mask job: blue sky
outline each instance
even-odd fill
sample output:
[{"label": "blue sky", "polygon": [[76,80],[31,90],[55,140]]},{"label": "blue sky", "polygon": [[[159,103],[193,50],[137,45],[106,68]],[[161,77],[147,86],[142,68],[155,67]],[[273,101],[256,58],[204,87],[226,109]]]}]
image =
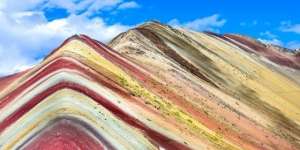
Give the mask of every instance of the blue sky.
[{"label": "blue sky", "polygon": [[300,1],[294,0],[282,0],[268,1],[256,0],[240,1],[240,2],[229,0],[187,0],[183,2],[154,0],[146,1],[135,1],[142,6],[140,9],[133,9],[128,12],[120,12],[110,19],[109,22],[120,21],[126,24],[136,24],[151,19],[155,19],[160,21],[166,23],[173,19],[177,19],[181,22],[189,22],[201,18],[211,16],[215,14],[219,15],[219,19],[225,19],[226,23],[218,29],[222,33],[236,33],[245,34],[257,38],[268,40],[272,40],[275,38],[281,41],[284,46],[291,46],[287,43],[299,39],[300,41],[300,27],[294,32],[283,32],[284,25],[295,25],[300,22],[300,13],[299,11]]},{"label": "blue sky", "polygon": [[291,48],[300,48],[300,15],[299,10],[300,2],[296,0],[286,0],[268,1],[256,0],[240,1],[218,0],[189,0],[181,1],[145,0],[58,0],[0,0],[0,35],[0,76],[5,75],[28,68],[39,62],[50,51],[57,46],[66,38],[77,33],[83,33],[104,42],[108,42],[112,38],[118,34],[149,20],[157,20],[164,23],[179,27],[200,31],[207,30],[220,33],[237,33],[247,35],[258,39],[264,42],[276,44]]}]

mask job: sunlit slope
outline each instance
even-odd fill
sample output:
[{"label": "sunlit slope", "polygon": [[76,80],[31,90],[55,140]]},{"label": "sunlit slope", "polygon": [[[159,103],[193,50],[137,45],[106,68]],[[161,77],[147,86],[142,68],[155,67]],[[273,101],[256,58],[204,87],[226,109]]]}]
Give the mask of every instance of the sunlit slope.
[{"label": "sunlit slope", "polygon": [[[218,133],[204,125],[192,114],[187,110],[178,105],[172,98],[157,92],[155,86],[163,88],[163,85],[152,78],[147,71],[100,43],[88,37],[82,35],[70,38],[62,45],[51,53],[42,63],[18,76],[14,76],[0,93],[1,97],[0,106],[0,143],[1,149],[39,149],[44,148],[49,149],[54,148],[45,141],[53,141],[52,145],[57,145],[55,149],[63,149],[73,147],[84,149],[196,149],[241,149],[240,145],[234,143],[224,138]],[[63,130],[59,128],[72,128],[75,130]]]},{"label": "sunlit slope", "polygon": [[[178,101],[184,109],[196,114],[197,118],[205,125],[221,134],[225,138],[229,139],[244,146],[244,148],[265,149],[286,149],[292,145],[299,148],[300,133],[300,129],[299,125],[300,121],[300,88],[296,81],[278,69],[281,68],[298,71],[297,67],[289,68],[291,66],[297,66],[297,62],[289,66],[274,62],[271,65],[264,60],[269,58],[262,55],[251,53],[227,37],[210,33],[202,33],[180,29],[176,29],[154,22],[150,22],[124,33],[123,33],[113,40],[109,45],[114,49],[144,68],[151,73],[151,75],[166,86],[160,91],[167,94],[171,93],[179,96]],[[296,75],[293,78],[298,79]],[[282,145],[288,146],[283,148]]]},{"label": "sunlit slope", "polygon": [[300,118],[299,55],[284,53],[247,37],[235,35],[220,35],[212,33],[203,33],[174,28],[155,22],[149,22],[121,34],[114,39],[106,46],[100,42],[83,35],[76,35],[68,39],[61,45],[50,53],[41,63],[30,69],[7,77],[0,78],[0,149],[52,149],[118,149],[122,150],[127,149],[222,149],[268,149],[296,150],[300,148]]}]

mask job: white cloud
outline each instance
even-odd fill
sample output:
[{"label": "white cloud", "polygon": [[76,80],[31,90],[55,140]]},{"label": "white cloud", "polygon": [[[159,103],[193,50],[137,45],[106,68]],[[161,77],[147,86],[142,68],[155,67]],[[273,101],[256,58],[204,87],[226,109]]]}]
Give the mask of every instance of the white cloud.
[{"label": "white cloud", "polygon": [[199,18],[192,21],[188,22],[181,23],[179,20],[175,19],[171,20],[168,24],[169,24],[176,27],[183,27],[189,29],[200,31],[208,30],[207,31],[219,32],[219,28],[224,26],[225,22],[226,24],[226,19],[220,18],[221,17],[217,14],[214,14],[214,15],[202,18]]},{"label": "white cloud", "polygon": [[140,7],[139,4],[135,3],[137,2],[131,1],[130,2],[126,2],[119,5],[118,8],[119,9],[124,9],[135,8],[139,8]]},{"label": "white cloud", "polygon": [[110,8],[117,7],[119,3],[120,4],[126,3],[126,1],[122,3],[122,0],[85,0],[81,1],[77,0],[28,0],[24,1],[10,0],[1,0],[0,5],[0,9],[13,12],[20,11],[36,10],[46,8],[61,8],[65,9],[70,13],[75,13],[83,11],[86,13],[91,14],[94,12],[105,9]]},{"label": "white cloud", "polygon": [[266,39],[258,38],[259,41],[266,44],[271,44],[281,46],[285,45],[283,43],[283,42],[275,38],[273,39]]},{"label": "white cloud", "polygon": [[267,30],[268,31],[261,32],[260,35],[262,38],[258,38],[259,41],[266,44],[271,44],[280,46],[284,46],[284,44],[280,39],[279,41],[278,36]]},{"label": "white cloud", "polygon": [[272,44],[284,47],[291,49],[296,49],[300,48],[300,41],[293,41],[287,42],[283,42],[275,37],[276,38],[266,38],[268,39],[259,38],[257,39],[263,43],[268,44]]},{"label": "white cloud", "polygon": [[277,38],[278,36],[269,31],[264,31],[266,32],[261,32],[260,35],[261,36],[273,39]]},{"label": "white cloud", "polygon": [[[102,42],[106,42],[118,34],[130,28],[130,26],[117,23],[110,25],[105,22],[103,17],[93,17],[92,20],[89,16],[94,12],[112,8],[117,9],[118,5],[125,3],[118,0],[88,0],[77,3],[73,0],[68,1],[52,0],[31,0],[27,1],[11,0],[2,0],[0,3],[0,22],[1,26],[0,31],[1,36],[0,39],[0,76],[16,72],[33,65],[37,63],[42,56],[46,55],[51,50],[58,46],[63,40],[72,35],[81,33],[86,34]],[[45,16],[43,10],[45,8],[57,8],[65,8],[70,14],[68,17],[48,21]],[[79,15],[77,12],[84,11]]]},{"label": "white cloud", "polygon": [[31,67],[33,65],[39,61],[37,60],[32,59],[29,57],[24,57],[20,49],[12,47],[2,47],[0,44],[0,67],[1,71],[0,72],[0,76],[1,76],[24,70]]},{"label": "white cloud", "polygon": [[291,22],[289,21],[283,21],[285,22],[281,22],[281,28],[280,26],[281,31],[286,32],[291,32],[295,33],[300,34],[300,24],[291,24]]}]

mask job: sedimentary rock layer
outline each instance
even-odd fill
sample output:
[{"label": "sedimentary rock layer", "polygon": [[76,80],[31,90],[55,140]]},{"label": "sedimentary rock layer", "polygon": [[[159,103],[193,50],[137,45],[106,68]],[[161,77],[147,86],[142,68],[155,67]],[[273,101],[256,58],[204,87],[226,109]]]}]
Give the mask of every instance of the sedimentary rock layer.
[{"label": "sedimentary rock layer", "polygon": [[0,149],[115,149],[248,149],[300,149],[300,127],[300,113],[299,60],[297,55],[289,55],[272,49],[254,40],[236,35],[219,35],[211,33],[202,33],[180,29],[176,29],[154,22],[150,22],[121,34],[109,43],[109,47],[84,35],[77,35],[68,39],[50,54],[38,65],[28,70],[6,77],[0,78]]},{"label": "sedimentary rock layer", "polygon": [[[155,80],[163,84],[163,87],[152,85],[153,89],[171,100],[185,111],[193,115],[195,119],[220,137],[225,141],[229,141],[240,148],[245,149],[295,149],[300,148],[300,129],[299,125],[300,117],[300,106],[299,99],[300,95],[299,78],[299,57],[295,55],[284,53],[271,48],[255,40],[245,37],[234,35],[220,35],[208,32],[202,33],[181,29],[177,29],[154,22],[150,22],[124,33],[113,40],[109,45],[128,59],[132,61],[148,71]],[[217,145],[217,140],[208,138],[200,132],[194,134],[200,136]]]}]

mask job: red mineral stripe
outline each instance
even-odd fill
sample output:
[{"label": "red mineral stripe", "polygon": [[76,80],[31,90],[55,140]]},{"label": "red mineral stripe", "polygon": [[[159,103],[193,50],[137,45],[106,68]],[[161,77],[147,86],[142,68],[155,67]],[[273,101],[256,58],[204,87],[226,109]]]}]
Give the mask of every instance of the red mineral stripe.
[{"label": "red mineral stripe", "polygon": [[104,146],[99,139],[96,139],[92,137],[87,133],[86,132],[83,127],[79,125],[75,122],[65,119],[61,119],[56,122],[45,129],[43,129],[41,134],[39,135],[35,135],[38,137],[34,137],[33,141],[28,142],[30,143],[25,143],[25,146],[21,149],[28,150],[82,150],[104,150]]},{"label": "red mineral stripe", "polygon": [[0,133],[7,127],[12,124],[44,99],[48,97],[51,94],[59,90],[67,88],[72,89],[81,93],[85,94],[100,104],[119,118],[128,124],[143,131],[145,135],[146,135],[154,142],[158,145],[168,149],[189,149],[188,147],[171,139],[156,131],[148,127],[144,124],[138,120],[129,115],[125,112],[103,97],[97,93],[94,92],[87,88],[77,84],[68,82],[61,82],[56,85],[48,89],[37,95],[27,103],[25,104],[19,109],[8,117],[4,121],[0,123]]}]

